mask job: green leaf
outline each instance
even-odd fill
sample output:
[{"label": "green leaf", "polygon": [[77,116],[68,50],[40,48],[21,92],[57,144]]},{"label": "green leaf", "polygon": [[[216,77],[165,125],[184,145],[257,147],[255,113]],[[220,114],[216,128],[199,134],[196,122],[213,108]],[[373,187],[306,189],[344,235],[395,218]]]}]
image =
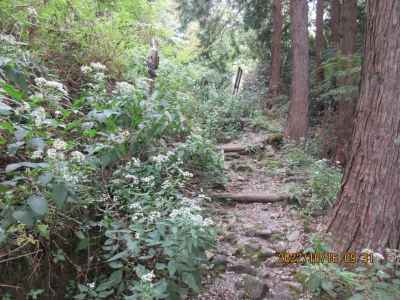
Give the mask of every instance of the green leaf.
[{"label": "green leaf", "polygon": [[127,251],[122,251],[124,252],[121,252],[115,255],[109,259],[108,258],[107,262],[111,262],[119,259],[127,257],[128,253]]},{"label": "green leaf", "polygon": [[34,218],[33,214],[29,211],[25,210],[16,210],[12,215],[15,220],[19,222],[28,226],[32,226],[34,223]]},{"label": "green leaf", "polygon": [[49,234],[48,225],[44,224],[38,224],[37,227],[38,230],[40,235],[41,236],[47,239],[49,238]]},{"label": "green leaf", "polygon": [[6,233],[4,229],[0,226],[0,244],[2,244],[6,239]]},{"label": "green leaf", "polygon": [[356,294],[354,295],[350,298],[347,300],[364,300],[364,296],[361,294]]},{"label": "green leaf", "polygon": [[68,195],[68,190],[65,184],[63,183],[54,183],[52,189],[52,195],[57,207],[61,209],[64,205],[64,203]]},{"label": "green leaf", "polygon": [[30,207],[35,214],[39,216],[43,216],[43,215],[47,214],[48,210],[48,204],[46,200],[43,196],[37,195],[33,195],[28,198],[27,202]]},{"label": "green leaf", "polygon": [[183,282],[189,286],[193,291],[197,293],[200,290],[199,285],[199,280],[195,277],[193,273],[183,273],[182,278]]},{"label": "green leaf", "polygon": [[11,85],[10,84],[7,84],[3,85],[3,88],[8,95],[15,100],[20,101],[21,101],[24,96],[24,93],[16,89]]},{"label": "green leaf", "polygon": [[170,262],[169,260],[168,267],[167,265],[170,277],[173,277],[175,274],[177,270],[176,263],[176,262],[171,260]]},{"label": "green leaf", "polygon": [[47,173],[44,173],[38,177],[38,181],[42,186],[46,186],[51,181],[53,177],[53,174],[49,172],[45,172]]}]

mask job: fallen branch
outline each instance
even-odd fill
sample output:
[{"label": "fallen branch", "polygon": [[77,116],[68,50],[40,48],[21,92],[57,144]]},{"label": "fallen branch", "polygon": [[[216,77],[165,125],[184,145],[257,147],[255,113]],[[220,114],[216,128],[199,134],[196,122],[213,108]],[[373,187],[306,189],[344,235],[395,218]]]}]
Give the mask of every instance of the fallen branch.
[{"label": "fallen branch", "polygon": [[242,203],[270,203],[288,201],[292,200],[292,195],[288,194],[272,194],[264,192],[250,192],[248,193],[221,193],[211,194],[210,197],[219,200],[229,199],[235,202]]}]

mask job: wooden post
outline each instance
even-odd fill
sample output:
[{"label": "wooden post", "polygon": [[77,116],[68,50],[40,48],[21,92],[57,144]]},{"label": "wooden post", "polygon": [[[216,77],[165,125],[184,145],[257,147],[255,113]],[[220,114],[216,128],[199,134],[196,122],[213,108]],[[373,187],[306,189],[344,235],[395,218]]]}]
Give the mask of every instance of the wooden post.
[{"label": "wooden post", "polygon": [[235,82],[233,91],[233,95],[237,96],[239,89],[241,80],[243,72],[243,71],[241,67],[238,67],[238,69]]},{"label": "wooden post", "polygon": [[150,44],[150,51],[147,60],[147,65],[149,77],[150,84],[149,85],[149,95],[153,94],[155,78],[157,77],[156,69],[157,71],[159,64],[158,43],[153,37]]}]

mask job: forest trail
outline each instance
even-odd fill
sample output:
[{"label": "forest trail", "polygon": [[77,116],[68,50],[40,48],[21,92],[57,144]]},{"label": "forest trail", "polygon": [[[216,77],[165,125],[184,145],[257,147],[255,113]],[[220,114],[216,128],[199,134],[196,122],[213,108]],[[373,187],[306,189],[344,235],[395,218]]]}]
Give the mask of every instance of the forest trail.
[{"label": "forest trail", "polygon": [[[302,286],[294,279],[295,265],[283,265],[276,254],[283,251],[294,252],[302,251],[305,247],[306,241],[303,224],[298,212],[289,201],[280,201],[272,203],[248,203],[222,202],[214,201],[210,207],[217,225],[221,232],[215,253],[210,253],[210,258],[214,265],[214,272],[209,274],[205,280],[205,291],[197,299],[239,299],[272,299],[276,300],[295,299],[308,299],[302,292]],[[229,180],[224,193],[265,193],[273,195],[285,192],[289,181],[296,178],[294,174],[284,170],[284,176],[269,174],[265,164],[266,160],[281,160],[280,151],[267,144],[262,150],[243,154],[235,152],[225,154],[225,172]],[[223,147],[258,144],[267,137],[265,132],[244,131],[238,140]]]}]

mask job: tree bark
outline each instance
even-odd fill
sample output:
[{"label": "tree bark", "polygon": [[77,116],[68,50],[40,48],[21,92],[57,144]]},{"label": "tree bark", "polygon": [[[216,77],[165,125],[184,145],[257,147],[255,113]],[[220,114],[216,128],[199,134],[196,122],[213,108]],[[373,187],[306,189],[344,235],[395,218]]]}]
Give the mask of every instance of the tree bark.
[{"label": "tree bark", "polygon": [[273,98],[278,96],[280,92],[281,64],[281,60],[282,38],[283,20],[282,9],[282,0],[273,0],[273,24],[272,47],[272,54],[271,73],[271,77],[269,85],[269,97]]},{"label": "tree bark", "polygon": [[[345,165],[348,159],[350,148],[350,143],[352,132],[356,100],[350,95],[338,100],[337,108],[335,130],[336,140],[336,148],[335,152],[336,160],[341,162],[342,165]],[[352,62],[352,58],[356,49],[357,23],[357,0],[345,0],[342,5],[340,23],[341,28],[340,51],[345,60],[342,70],[343,72],[353,67]],[[353,76],[349,75],[338,79],[338,86],[344,86],[357,85],[357,82],[354,82]]]},{"label": "tree bark", "polygon": [[400,2],[396,0],[377,1],[369,0],[367,4],[367,23],[361,91],[358,103],[351,148],[351,157],[346,168],[341,190],[328,230],[333,234],[336,251],[359,250],[365,247],[380,251],[386,247],[399,249],[400,243],[400,147],[400,37]]},{"label": "tree bark", "polygon": [[290,5],[292,42],[293,68],[291,90],[291,98],[289,104],[288,122],[285,134],[287,139],[298,141],[302,138],[305,138],[308,126],[308,109],[309,105],[308,101],[309,91],[309,56],[308,33],[308,5],[307,0],[291,0]]},{"label": "tree bark", "polygon": [[340,0],[332,0],[331,3],[331,17],[330,21],[331,31],[331,39],[332,47],[336,49],[338,49],[339,42],[340,38],[340,13],[341,9]]},{"label": "tree bark", "polygon": [[325,0],[317,0],[316,15],[316,48],[316,80],[317,84],[324,80],[324,74],[322,66],[322,54],[324,46],[323,22],[324,8],[324,4]]}]

